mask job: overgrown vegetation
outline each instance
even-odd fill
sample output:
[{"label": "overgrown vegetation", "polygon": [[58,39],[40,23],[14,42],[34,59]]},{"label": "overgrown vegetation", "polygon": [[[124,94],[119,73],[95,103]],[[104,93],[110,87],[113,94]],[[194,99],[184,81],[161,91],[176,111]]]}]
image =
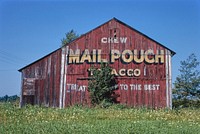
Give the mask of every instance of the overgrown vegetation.
[{"label": "overgrown vegetation", "polygon": [[173,106],[172,104],[173,108],[200,108],[200,100],[195,100],[181,99],[173,99]]},{"label": "overgrown vegetation", "polygon": [[79,107],[71,107],[64,109],[48,108],[28,105],[20,109],[16,103],[0,103],[0,134],[13,133],[17,134],[26,133],[32,134],[38,133],[43,134],[54,134],[69,133],[80,134],[84,133],[91,134],[97,133],[114,134],[112,133],[121,134],[133,133],[135,134],[164,133],[162,134],[171,133],[182,133],[189,134],[191,133],[196,134],[200,133],[200,109],[184,109],[168,110],[164,109],[158,110],[144,109],[140,109],[126,108],[121,105],[114,105],[108,108],[101,108],[93,107],[95,108]]},{"label": "overgrown vegetation", "polygon": [[111,74],[112,68],[106,63],[101,63],[100,69],[92,67],[90,70],[92,71],[91,81],[90,79],[89,81],[88,88],[90,95],[92,104],[94,105],[98,105],[100,104],[104,107],[105,107],[112,105],[115,101],[116,103],[116,97],[118,96],[115,96],[114,91],[117,87],[117,83],[115,79],[113,74]]}]

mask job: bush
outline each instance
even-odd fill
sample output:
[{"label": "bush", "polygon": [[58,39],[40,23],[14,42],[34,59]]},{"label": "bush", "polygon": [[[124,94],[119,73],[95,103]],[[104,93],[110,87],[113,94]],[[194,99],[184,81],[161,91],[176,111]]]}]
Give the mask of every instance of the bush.
[{"label": "bush", "polygon": [[181,99],[177,100],[173,100],[172,104],[173,102],[172,106],[173,104],[173,108],[186,108],[191,107],[196,108],[200,108],[200,100],[192,100],[184,99]]},{"label": "bush", "polygon": [[89,70],[93,70],[92,72],[93,74],[90,81],[89,82],[88,88],[90,95],[92,104],[95,105],[99,105],[100,103],[103,107],[107,107],[109,106],[115,102],[116,96],[114,95],[114,91],[117,87],[116,86],[116,82],[113,74],[111,74],[112,69],[111,68],[107,63],[101,63],[100,69],[94,68],[94,67]]}]

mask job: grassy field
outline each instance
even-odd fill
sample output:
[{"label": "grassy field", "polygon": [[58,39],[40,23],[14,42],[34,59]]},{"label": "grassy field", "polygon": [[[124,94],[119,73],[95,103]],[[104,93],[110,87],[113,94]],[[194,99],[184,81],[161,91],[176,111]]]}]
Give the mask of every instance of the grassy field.
[{"label": "grassy field", "polygon": [[125,134],[129,133],[134,134],[156,133],[163,134],[169,133],[176,134],[180,133],[189,134],[193,133],[200,134],[200,109],[190,109],[168,110],[164,109],[160,110],[138,109],[124,108],[123,109],[118,106],[114,106],[107,109],[97,108],[76,107],[72,107],[64,109],[49,108],[45,108],[34,106],[29,106],[25,108],[20,109],[16,104],[8,103],[0,103],[0,134],[8,133],[13,134],[19,133],[20,134],[26,133],[27,134],[31,133],[38,134],[44,133],[45,134],[50,133],[54,134],[63,133],[70,133],[80,134],[88,133],[95,134],[93,133],[114,134],[118,133],[121,134]]}]

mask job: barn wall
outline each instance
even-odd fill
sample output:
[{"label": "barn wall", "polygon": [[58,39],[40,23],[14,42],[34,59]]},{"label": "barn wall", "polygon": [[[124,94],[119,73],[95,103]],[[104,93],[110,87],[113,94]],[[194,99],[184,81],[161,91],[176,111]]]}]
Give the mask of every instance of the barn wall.
[{"label": "barn wall", "polygon": [[[119,96],[117,99],[119,103],[128,105],[129,106],[143,106],[156,108],[163,107],[171,107],[171,55],[170,51],[161,45],[138,32],[114,20],[112,20],[82,36],[78,39],[67,46],[66,45],[65,51],[68,50],[68,51],[73,50],[74,55],[77,49],[80,49],[80,53],[83,54],[85,49],[89,50],[91,56],[93,55],[92,53],[93,49],[97,49],[101,50],[101,59],[107,59],[110,64],[110,62],[111,50],[115,49],[120,51],[121,54],[125,50],[129,50],[133,51],[134,49],[139,50],[143,50],[145,51],[151,49],[156,55],[157,51],[163,50],[164,59],[164,63],[148,63],[144,62],[140,63],[136,63],[133,61],[129,63],[124,63],[120,58],[115,60],[115,62],[109,65],[117,71],[121,69],[139,69],[142,75],[138,76],[117,76],[116,78],[118,82],[118,88],[116,92]],[[87,61],[81,64],[81,56],[78,63],[67,63],[69,60],[70,52],[64,56],[66,62],[65,71],[66,78],[65,83],[66,83],[64,92],[63,93],[64,98],[60,107],[64,107],[76,104],[90,105],[89,94],[87,91],[88,85],[88,69],[92,66],[100,66],[96,62],[92,63],[93,62],[87,63]],[[102,43],[102,38],[106,38],[123,37],[127,37],[126,43],[119,40],[116,42],[109,41],[106,43]]]},{"label": "barn wall", "polygon": [[59,86],[60,80],[60,58],[61,52],[62,51],[58,50],[45,57],[29,66],[22,70],[22,91],[21,95],[22,100],[21,105],[23,105],[27,103],[32,104],[43,105],[53,107],[57,107],[59,106],[59,102],[60,84]]},{"label": "barn wall", "polygon": [[[141,106],[149,107],[153,108],[172,107],[171,66],[171,58],[173,52],[159,43],[151,39],[145,35],[121,22],[117,21],[115,18],[83,35],[74,41],[39,60],[27,66],[20,70],[22,73],[22,80],[21,105],[28,103],[41,105],[45,105],[51,107],[58,107],[62,108],[76,104],[91,105],[88,89],[88,80],[90,76],[90,71],[88,70],[92,67],[100,67],[100,62],[108,62],[115,71],[116,75],[116,80],[118,81],[117,88],[115,92],[118,97],[117,99],[118,103],[134,107]],[[133,53],[132,60],[128,61],[131,56],[126,52]],[[161,57],[158,61],[155,60],[157,55]],[[149,51],[153,53],[148,55],[144,53]],[[144,57],[144,60],[140,61],[141,57]],[[115,57],[114,59],[110,57]]]}]

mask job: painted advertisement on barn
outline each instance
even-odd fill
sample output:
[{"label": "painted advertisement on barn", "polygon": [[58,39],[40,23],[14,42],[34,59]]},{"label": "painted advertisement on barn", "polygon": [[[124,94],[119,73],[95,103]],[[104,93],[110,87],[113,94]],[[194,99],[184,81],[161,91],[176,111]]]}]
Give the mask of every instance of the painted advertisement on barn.
[{"label": "painted advertisement on barn", "polygon": [[172,89],[171,70],[171,57],[176,53],[163,45],[140,32],[115,18],[114,18],[90,31],[71,42],[36,61],[18,70],[22,72],[20,106],[30,103],[31,104],[44,105],[48,107],[58,107],[62,108],[76,104],[87,105],[91,105],[88,89],[88,82],[91,77],[92,73],[91,67],[99,68],[101,62],[107,62],[112,69],[112,74],[114,74],[117,82],[115,93],[117,97],[117,102],[126,105],[136,107],[138,106],[156,108],[165,107],[172,108],[172,98],[171,94]]},{"label": "painted advertisement on barn", "polygon": [[66,62],[65,60],[66,78],[66,94],[65,98],[71,98],[70,101],[65,102],[66,105],[70,105],[76,103],[89,103],[87,88],[88,88],[88,80],[92,73],[91,67],[93,66],[98,68],[101,62],[105,62],[109,64],[112,68],[112,74],[114,74],[118,82],[116,94],[117,93],[119,97],[117,99],[118,103],[125,104],[131,106],[161,107],[166,107],[167,103],[165,102],[171,103],[169,101],[170,93],[166,91],[166,84],[167,77],[166,70],[169,62],[165,59],[171,57],[165,55],[170,53],[167,49],[156,42],[125,26],[121,24],[113,21],[100,27],[86,34],[68,46],[65,47],[65,54]]}]

